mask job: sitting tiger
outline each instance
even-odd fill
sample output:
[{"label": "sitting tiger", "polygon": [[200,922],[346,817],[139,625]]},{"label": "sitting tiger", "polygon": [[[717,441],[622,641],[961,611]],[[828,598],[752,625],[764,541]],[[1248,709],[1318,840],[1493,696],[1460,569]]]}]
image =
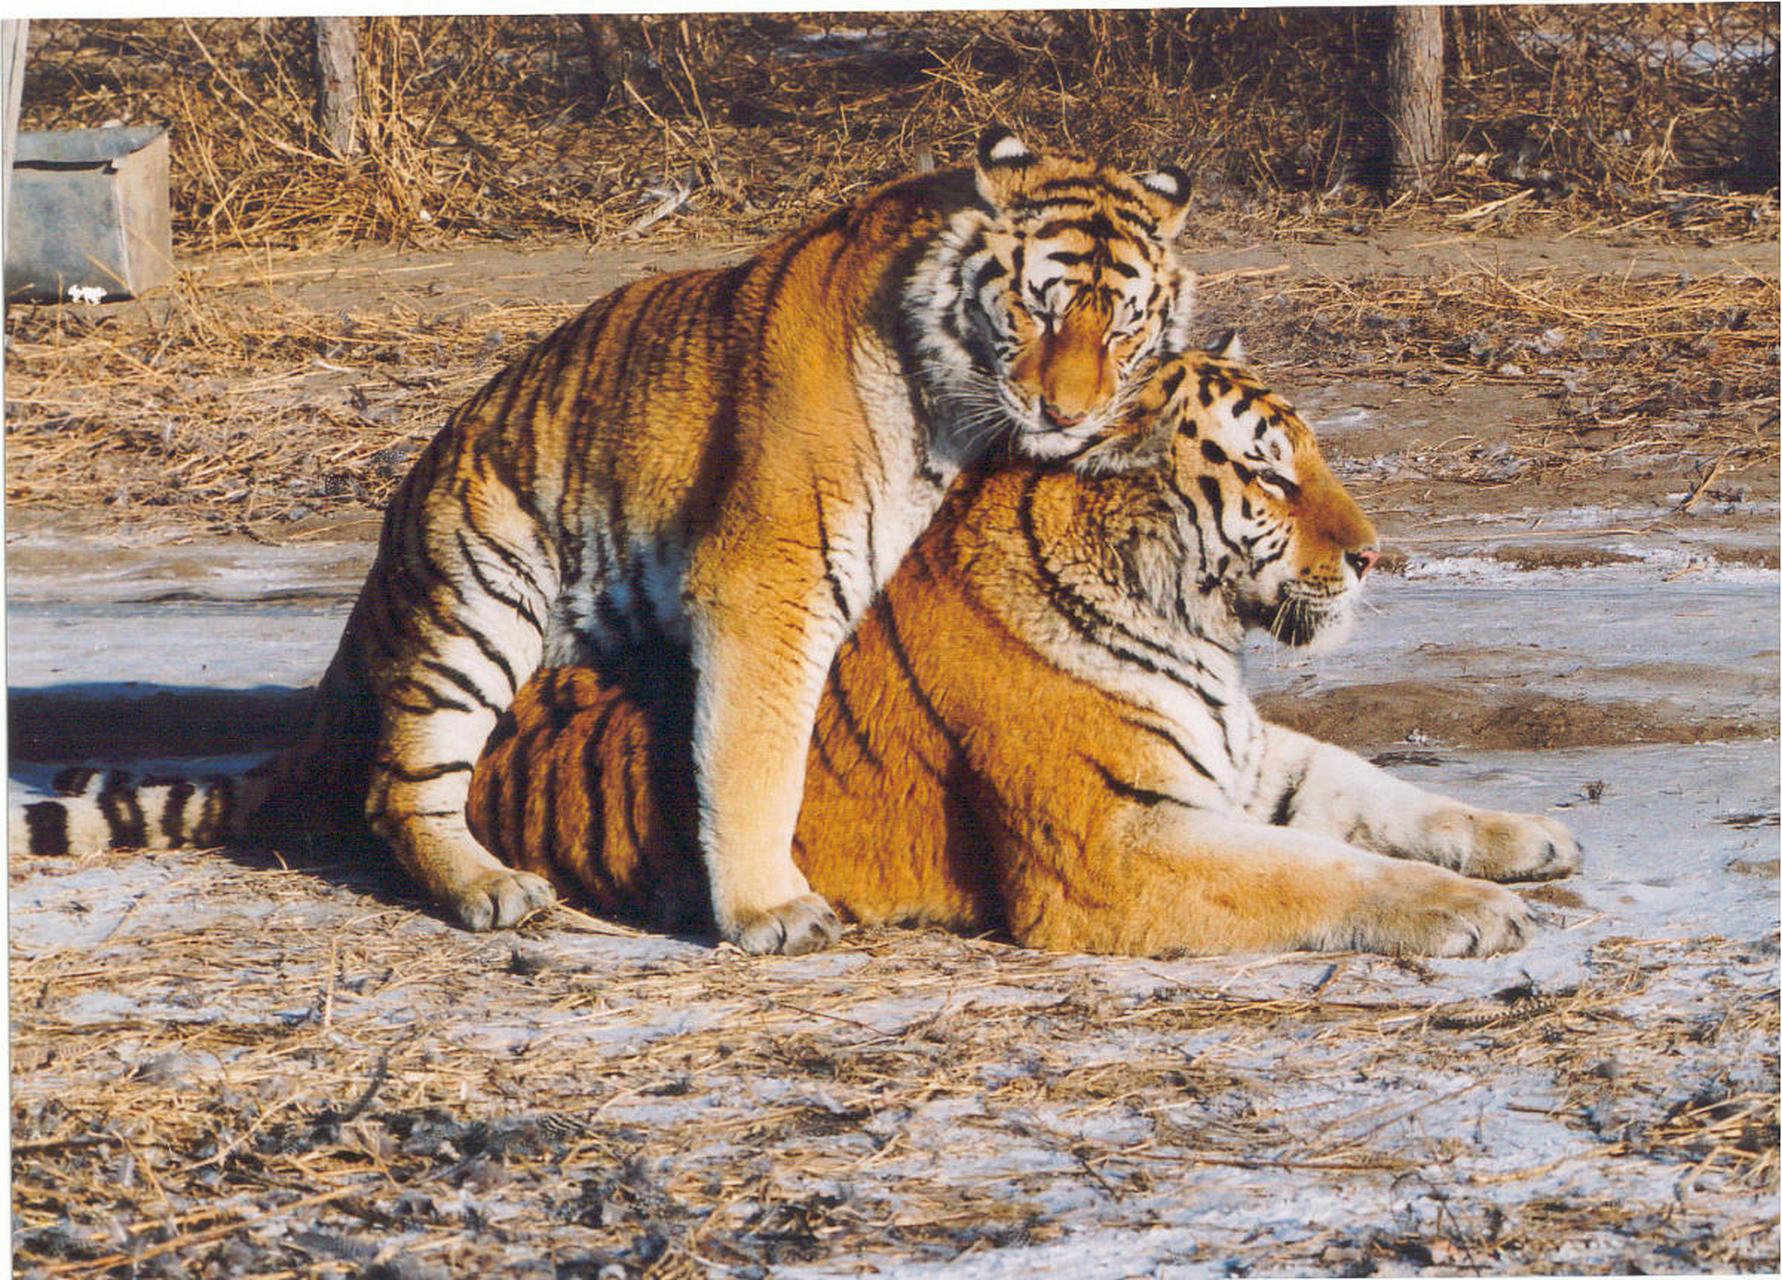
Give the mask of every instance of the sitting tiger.
[{"label": "sitting tiger", "polygon": [[[1235,340],[1165,362],[1125,409],[1129,426],[1155,441],[1158,463],[1103,473],[1031,463],[975,472],[957,489],[827,672],[793,855],[814,888],[857,922],[921,922],[970,931],[1000,928],[1024,945],[1057,950],[1135,954],[1309,948],[1474,956],[1520,947],[1530,921],[1522,899],[1488,880],[1540,879],[1574,871],[1581,849],[1564,827],[1546,817],[1479,810],[1408,785],[1347,752],[1260,720],[1244,689],[1239,654],[1244,631],[1260,627],[1291,646],[1332,643],[1346,631],[1362,580],[1377,557],[1375,531],[1322,461],[1311,430],[1244,366]],[[684,756],[686,689],[671,673],[642,693],[621,693],[584,668],[545,669],[521,690],[471,778],[469,826],[497,856],[580,892],[599,910],[697,928],[708,909],[692,840],[696,812]]]},{"label": "sitting tiger", "polygon": [[1129,444],[1111,436],[1122,405],[1154,360],[1183,349],[1193,284],[1171,249],[1188,208],[1188,176],[1168,166],[1135,176],[1082,157],[1034,151],[1000,127],[980,138],[976,167],[891,181],[726,269],[683,272],[635,282],[608,295],[533,348],[459,408],[419,458],[386,512],[378,552],[298,745],[232,786],[70,774],[61,799],[41,801],[25,815],[29,848],[66,849],[74,832],[109,831],[109,843],[381,841],[433,899],[471,928],[507,927],[553,898],[546,879],[492,859],[464,826],[472,763],[516,691],[542,663],[609,662],[660,643],[685,647],[693,670],[690,769],[714,924],[744,950],[797,952],[824,945],[840,926],[789,856],[815,711],[833,656],[966,465],[993,452],[1119,466]]}]

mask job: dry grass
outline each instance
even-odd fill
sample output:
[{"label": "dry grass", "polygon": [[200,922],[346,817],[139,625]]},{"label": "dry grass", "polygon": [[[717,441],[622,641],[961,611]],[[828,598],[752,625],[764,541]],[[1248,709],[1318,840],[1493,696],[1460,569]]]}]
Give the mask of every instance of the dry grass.
[{"label": "dry grass", "polygon": [[[1271,359],[1328,381],[1384,378],[1406,386],[1456,387],[1489,382],[1513,387],[1549,403],[1517,429],[1516,450],[1537,466],[1566,473],[1599,466],[1614,459],[1689,457],[1702,467],[1697,487],[1706,492],[1721,470],[1773,465],[1781,457],[1775,337],[1781,299],[1776,278],[1741,274],[1630,279],[1554,271],[1513,274],[1477,262],[1430,278],[1382,276],[1301,280],[1227,311],[1264,336]],[[1488,449],[1444,472],[1445,479],[1493,478],[1501,459]]]},{"label": "dry grass", "polygon": [[[595,1275],[605,1264],[654,1277],[877,1256],[915,1262],[1061,1238],[1068,1222],[1137,1228],[1163,1221],[1216,1179],[1372,1196],[1388,1184],[1435,1216],[1393,1232],[1312,1226],[1242,1241],[1208,1225],[1200,1266],[1231,1255],[1270,1272],[1465,1264],[1512,1271],[1575,1270],[1581,1246],[1613,1259],[1644,1238],[1685,1270],[1772,1267],[1777,1148],[1774,960],[1719,939],[1599,941],[1577,989],[1540,991],[1525,983],[1476,1000],[1420,994],[1421,965],[1379,957],[1275,957],[1241,963],[1066,961],[981,940],[894,931],[858,932],[827,956],[776,962],[657,945],[565,910],[511,938],[473,937],[430,920],[345,868],[306,874],[188,854],[16,861],[14,879],[114,867],[132,903],[96,938],[14,952],[13,991],[15,1244],[24,1275]],[[1510,1154],[1489,1132],[1506,1106],[1571,1130],[1560,1157]],[[1632,1167],[1678,1195],[1668,1208],[1614,1191]],[[1672,998],[1677,981],[1699,986],[1686,1007]]]},{"label": "dry grass", "polygon": [[[126,308],[15,308],[8,323],[7,501],[16,507],[99,512],[116,519],[171,519],[190,528],[245,531],[268,540],[288,536],[310,517],[379,510],[416,449],[481,381],[576,309],[568,305],[477,299],[430,311],[411,301],[318,311],[275,289],[240,288],[193,274],[155,300]],[[1547,273],[1506,276],[1482,265],[1429,278],[1211,277],[1201,292],[1208,325],[1237,322],[1271,369],[1303,381],[1385,377],[1413,387],[1495,382],[1541,398],[1516,447],[1539,467],[1580,468],[1629,454],[1674,459],[1687,483],[1703,480],[1713,461],[1730,471],[1773,462],[1778,455],[1775,335],[1779,292],[1774,278],[1736,276],[1627,280]],[[1455,459],[1450,478],[1490,475],[1494,455]]]},{"label": "dry grass", "polygon": [[[1189,165],[1211,204],[1289,236],[1383,214],[1375,191],[1387,143],[1378,112],[1385,9],[1164,11],[644,18],[615,20],[630,56],[618,83],[601,97],[574,17],[368,19],[362,24],[362,154],[343,162],[320,144],[312,117],[311,26],[303,19],[36,22],[24,113],[27,128],[163,121],[174,131],[174,195],[179,239],[187,250],[377,239],[429,243],[444,235],[507,239],[568,232],[605,243],[633,235],[761,234],[799,222],[867,183],[909,171],[922,149],[959,160],[985,122],[1011,120],[1045,139],[1139,162],[1166,156]],[[1774,235],[1777,174],[1777,10],[1747,4],[1462,9],[1450,11],[1448,107],[1455,155],[1429,206],[1410,200],[1383,213],[1389,220],[1459,214],[1498,226]]]},{"label": "dry grass", "polygon": [[252,530],[346,509],[380,509],[417,450],[457,404],[512,357],[567,317],[574,308],[539,304],[494,304],[439,316],[401,305],[367,315],[317,311],[282,298],[204,286],[189,276],[150,304],[124,312],[97,313],[63,308],[14,311],[10,328],[7,499],[12,504],[140,517],[168,513],[207,527]]}]

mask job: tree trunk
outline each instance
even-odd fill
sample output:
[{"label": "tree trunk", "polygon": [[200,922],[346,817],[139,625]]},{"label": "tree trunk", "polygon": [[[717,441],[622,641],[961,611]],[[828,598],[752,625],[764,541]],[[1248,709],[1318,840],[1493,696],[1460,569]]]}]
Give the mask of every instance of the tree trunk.
[{"label": "tree trunk", "polygon": [[614,90],[620,86],[625,75],[624,50],[617,23],[612,16],[603,14],[580,14],[579,18],[589,62],[589,96],[596,110],[606,104]]},{"label": "tree trunk", "polygon": [[4,138],[3,159],[0,164],[0,214],[10,226],[10,176],[21,111],[23,79],[28,39],[28,20],[5,20],[0,22],[0,65],[5,72]]},{"label": "tree trunk", "polygon": [[1387,55],[1388,121],[1392,136],[1391,188],[1395,195],[1409,189],[1424,190],[1445,158],[1442,85],[1444,49],[1441,9],[1433,6],[1401,6],[1394,9],[1391,42]]},{"label": "tree trunk", "polygon": [[358,151],[357,122],[358,94],[356,72],[358,46],[356,18],[315,18],[318,81],[317,122],[324,142],[341,158],[349,157]]}]

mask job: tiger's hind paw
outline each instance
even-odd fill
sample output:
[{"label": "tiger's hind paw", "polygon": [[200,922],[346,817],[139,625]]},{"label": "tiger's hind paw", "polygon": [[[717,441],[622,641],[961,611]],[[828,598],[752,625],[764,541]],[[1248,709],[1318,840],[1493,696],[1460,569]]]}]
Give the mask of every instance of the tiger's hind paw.
[{"label": "tiger's hind paw", "polygon": [[752,913],[725,932],[726,939],[733,942],[746,953],[797,955],[824,949],[841,936],[841,920],[822,896],[811,893],[793,899],[767,911]]},{"label": "tiger's hind paw", "polygon": [[549,907],[556,902],[556,891],[544,878],[527,872],[504,869],[490,872],[472,881],[445,904],[465,927],[475,932],[514,927],[534,913]]}]

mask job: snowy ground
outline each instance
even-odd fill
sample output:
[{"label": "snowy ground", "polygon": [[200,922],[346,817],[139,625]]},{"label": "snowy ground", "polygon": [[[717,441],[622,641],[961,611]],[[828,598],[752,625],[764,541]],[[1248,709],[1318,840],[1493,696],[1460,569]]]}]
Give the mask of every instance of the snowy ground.
[{"label": "snowy ground", "polygon": [[[932,933],[869,932],[812,958],[751,960],[696,940],[639,936],[561,914],[511,937],[472,937],[423,912],[375,868],[300,869],[203,853],[12,860],[15,1244],[43,1274],[451,1274],[759,1273],[971,1276],[1776,1269],[1777,575],[1695,557],[1674,537],[1608,566],[1521,571],[1493,553],[1527,531],[1511,520],[1460,545],[1413,542],[1347,651],[1300,663],[1259,647],[1255,677],[1281,714],[1374,752],[1403,776],[1480,802],[1557,813],[1589,850],[1583,875],[1533,892],[1544,926],[1524,953],[1481,961],[1417,963],[1365,956],[1133,961],[1048,956]],[[281,708],[323,668],[369,548],[163,547],[146,538],[71,590],[33,566],[87,553],[43,533],[14,543],[7,633],[16,754],[138,720],[167,755],[248,748],[256,698]],[[197,741],[173,732],[183,708],[217,690],[241,692],[227,723]],[[15,759],[15,785],[43,781],[48,766]]]}]

